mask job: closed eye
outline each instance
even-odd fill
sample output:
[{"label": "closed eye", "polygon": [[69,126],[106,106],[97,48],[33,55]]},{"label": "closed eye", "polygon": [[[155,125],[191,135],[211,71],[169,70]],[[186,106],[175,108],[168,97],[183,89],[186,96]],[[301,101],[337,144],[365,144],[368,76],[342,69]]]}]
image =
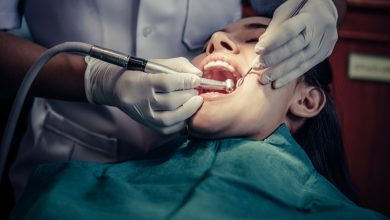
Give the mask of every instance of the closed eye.
[{"label": "closed eye", "polygon": [[254,38],[252,39],[246,40],[245,43],[257,43],[258,42],[258,38]]}]

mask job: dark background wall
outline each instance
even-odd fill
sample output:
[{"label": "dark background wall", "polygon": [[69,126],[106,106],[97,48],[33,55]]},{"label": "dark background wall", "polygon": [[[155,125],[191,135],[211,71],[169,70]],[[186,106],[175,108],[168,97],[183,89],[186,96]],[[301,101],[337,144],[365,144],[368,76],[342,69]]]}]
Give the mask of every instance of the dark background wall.
[{"label": "dark background wall", "polygon": [[[378,80],[366,80],[352,79],[348,74],[350,54],[356,54],[374,56],[390,60],[390,0],[347,0],[348,10],[339,32],[339,39],[330,58],[333,69],[334,77],[332,88],[342,126],[346,153],[351,174],[361,206],[376,210],[390,217],[390,83]],[[243,12],[244,16],[254,16],[256,14],[245,0]],[[386,73],[390,77],[390,69]],[[367,70],[368,75],[373,74]]]},{"label": "dark background wall", "polygon": [[[355,0],[348,2],[348,11],[339,34],[339,40],[330,58],[334,73],[334,94],[343,129],[346,151],[352,176],[362,205],[379,211],[390,217],[390,90],[390,82],[351,79],[348,75],[349,61],[350,54],[359,54],[379,56],[390,60],[390,0]],[[390,77],[390,69],[386,72]]]}]

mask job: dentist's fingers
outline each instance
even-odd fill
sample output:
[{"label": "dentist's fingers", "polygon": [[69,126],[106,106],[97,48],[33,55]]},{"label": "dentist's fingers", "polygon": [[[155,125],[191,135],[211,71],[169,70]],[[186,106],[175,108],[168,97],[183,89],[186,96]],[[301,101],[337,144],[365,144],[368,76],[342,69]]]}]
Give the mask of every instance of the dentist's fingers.
[{"label": "dentist's fingers", "polygon": [[[305,73],[311,69],[313,67],[309,64],[319,60],[319,57],[321,57],[324,55],[316,55],[311,58],[312,59],[307,60],[307,62],[302,64],[297,68],[293,70],[288,74],[287,74],[284,76],[273,82],[272,86],[276,89],[282,87],[291,81],[298,77],[302,75],[302,73]],[[327,55],[325,56],[329,56],[333,49],[331,48],[330,47],[326,53]]]},{"label": "dentist's fingers", "polygon": [[200,96],[194,96],[177,109],[170,111],[155,111],[153,112],[153,116],[155,120],[156,125],[163,126],[169,126],[173,125],[182,121],[184,121],[193,115],[199,109],[203,102],[203,98]]},{"label": "dentist's fingers", "polygon": [[[312,68],[312,62],[318,62],[318,60],[323,60],[323,57],[329,56],[333,49],[332,47],[325,49],[320,40],[319,40],[316,45],[313,44],[303,51],[296,54],[293,59],[287,60],[274,68],[270,68],[268,72],[263,75],[261,79],[261,83],[266,84],[274,80],[273,85],[274,88],[279,88],[285,85],[291,81],[302,75]],[[317,51],[320,50],[320,52]]]},{"label": "dentist's fingers", "polygon": [[301,70],[308,69],[305,65],[307,65],[308,61],[315,55],[316,50],[310,46],[308,48],[295,54],[289,59],[283,61],[278,65],[274,67],[268,69],[268,70],[265,74],[264,73],[260,79],[262,84],[267,84],[282,77],[283,76],[287,75],[291,75],[291,72],[299,70],[303,75],[306,72],[301,72]]},{"label": "dentist's fingers", "polygon": [[299,10],[297,15],[290,18],[293,9],[297,7],[300,0],[288,0],[279,7],[274,13],[273,18],[264,34],[260,37],[255,49],[256,53],[260,56],[254,61],[253,65],[254,69],[266,69],[260,80],[264,84],[275,81],[272,85],[277,88],[282,86],[294,79],[300,76],[329,56],[337,40],[337,10],[332,0],[311,1],[307,1],[303,7]]},{"label": "dentist's fingers", "polygon": [[154,74],[149,74],[148,76],[149,80],[152,85],[152,86],[156,92],[169,92],[181,90],[193,89],[199,86],[200,84],[200,79],[197,75],[191,74],[173,74],[158,73]]},{"label": "dentist's fingers", "polygon": [[180,122],[171,126],[164,127],[152,126],[152,128],[153,128],[162,134],[166,135],[175,133],[180,131],[184,129],[185,128],[187,123],[185,121],[181,121],[183,122]]},{"label": "dentist's fingers", "polygon": [[[255,45],[255,51],[260,55],[265,55],[268,51],[273,51],[286,43],[300,34],[306,27],[304,22],[307,17],[303,15],[299,15],[285,21],[279,27],[272,30],[272,34],[265,34],[264,36],[259,38],[259,42]],[[265,67],[275,64],[269,60],[270,63],[265,63]],[[258,68],[257,66],[253,68]]]},{"label": "dentist's fingers", "polygon": [[267,30],[270,29],[277,27],[286,20],[290,18],[291,14],[291,10],[297,7],[301,1],[302,0],[290,0],[286,1],[275,10],[271,21],[269,25],[268,26]]},{"label": "dentist's fingers", "polygon": [[152,61],[154,61],[173,69],[178,72],[183,73],[189,73],[194,74],[200,77],[202,76],[202,71],[197,68],[187,59],[183,57],[176,57],[178,58],[164,59],[156,59]]},{"label": "dentist's fingers", "polygon": [[176,91],[168,93],[155,93],[155,98],[154,102],[151,103],[151,106],[154,111],[165,111],[174,110],[178,108],[182,105],[192,97],[198,95],[198,91],[194,89],[190,89],[192,90],[186,90]]},{"label": "dentist's fingers", "polygon": [[265,67],[270,66],[281,63],[284,60],[292,58],[296,53],[302,50],[306,47],[307,47],[309,43],[308,38],[305,38],[304,34],[301,33],[283,45],[276,49],[268,53],[263,55],[259,58]]},{"label": "dentist's fingers", "polygon": [[[305,64],[302,64],[294,70],[293,70],[288,74],[286,74],[274,81],[273,80],[272,87],[275,89],[281,88],[282,87],[290,82],[295,79],[302,75],[303,75],[302,72],[305,73],[312,68],[308,65],[304,65],[307,63],[303,63]],[[309,60],[311,61],[317,58],[314,57]]]}]

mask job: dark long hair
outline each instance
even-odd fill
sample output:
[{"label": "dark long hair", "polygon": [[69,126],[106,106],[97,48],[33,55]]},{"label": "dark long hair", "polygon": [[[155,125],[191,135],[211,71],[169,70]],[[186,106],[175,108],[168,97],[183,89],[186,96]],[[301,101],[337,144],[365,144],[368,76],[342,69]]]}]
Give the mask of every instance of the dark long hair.
[{"label": "dark long hair", "polygon": [[341,128],[336,110],[335,105],[330,95],[330,90],[329,85],[332,80],[332,70],[329,62],[326,58],[326,60],[317,65],[306,73],[304,76],[304,82],[311,86],[318,87],[324,91],[326,98],[326,104],[317,116],[309,119],[304,123],[302,127],[297,130],[293,136],[302,147],[311,160],[316,170],[333,184],[350,199],[355,202],[357,202],[356,194],[352,184],[345,155]]}]

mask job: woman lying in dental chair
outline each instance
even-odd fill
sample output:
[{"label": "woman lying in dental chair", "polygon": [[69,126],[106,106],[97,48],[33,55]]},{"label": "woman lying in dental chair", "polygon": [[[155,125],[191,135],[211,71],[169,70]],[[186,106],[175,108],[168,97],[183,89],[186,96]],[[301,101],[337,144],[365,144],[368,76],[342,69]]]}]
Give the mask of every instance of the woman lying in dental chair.
[{"label": "woman lying in dental chair", "polygon": [[222,31],[214,33],[205,47],[205,51],[194,59],[193,63],[204,71],[204,77],[222,80],[230,78],[238,82],[236,90],[229,94],[224,94],[202,90],[204,102],[202,106],[189,122],[189,138],[177,138],[149,155],[146,159],[115,164],[100,164],[74,161],[66,163],[42,165],[30,177],[28,186],[13,213],[12,219],[197,219],[233,219],[256,218],[293,219],[349,219],[386,218],[379,214],[353,204],[354,197],[344,156],[342,140],[333,102],[329,96],[328,84],[331,80],[331,70],[328,62],[324,61],[298,79],[275,91],[270,85],[262,85],[258,82],[262,72],[251,73],[245,79],[241,78],[249,68],[255,54],[253,49],[257,40],[269,23],[269,19],[257,17],[240,20],[228,26]]}]

